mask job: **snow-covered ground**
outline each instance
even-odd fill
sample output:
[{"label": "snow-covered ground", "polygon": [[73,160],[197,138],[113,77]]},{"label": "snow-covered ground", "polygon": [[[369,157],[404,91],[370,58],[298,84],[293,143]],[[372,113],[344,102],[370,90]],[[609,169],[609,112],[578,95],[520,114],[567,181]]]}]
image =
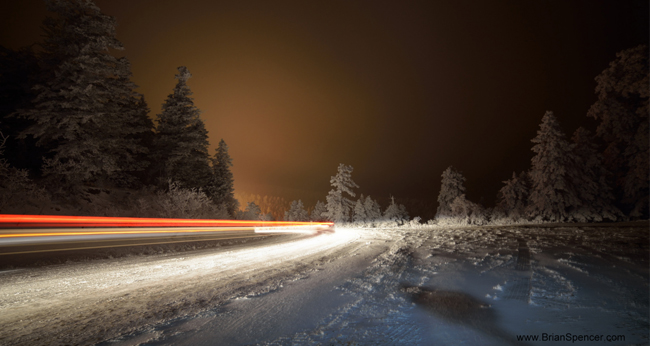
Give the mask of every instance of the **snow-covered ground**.
[{"label": "snow-covered ground", "polygon": [[[109,259],[0,272],[0,344],[203,345],[230,344],[294,345],[373,345],[378,344],[465,345],[567,345],[603,343],[614,345],[649,344],[648,223],[632,226],[582,227],[568,225],[557,227],[491,227],[391,229],[337,229],[336,233],[313,236],[275,237],[251,243],[179,253]],[[555,338],[570,336],[601,337],[604,341],[516,341],[517,335],[544,336]],[[606,342],[609,336],[617,336],[618,341]]]}]

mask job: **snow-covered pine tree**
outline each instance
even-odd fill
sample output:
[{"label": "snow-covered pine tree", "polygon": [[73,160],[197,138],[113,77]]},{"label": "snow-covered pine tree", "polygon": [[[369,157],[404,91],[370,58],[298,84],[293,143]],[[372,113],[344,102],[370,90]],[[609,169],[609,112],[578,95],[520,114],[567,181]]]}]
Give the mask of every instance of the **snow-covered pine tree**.
[{"label": "snow-covered pine tree", "polygon": [[285,211],[283,220],[286,221],[295,221],[295,216],[297,205],[297,201],[295,200],[291,202],[289,209]]},{"label": "snow-covered pine tree", "polygon": [[344,193],[354,198],[355,194],[351,189],[360,187],[351,179],[351,173],[354,167],[341,164],[339,164],[337,175],[331,177],[330,183],[334,187],[328,194],[326,198],[327,202],[326,206],[327,210],[323,215],[325,217],[335,222],[345,222],[349,221],[350,211],[354,203],[348,198],[343,195]]},{"label": "snow-covered pine tree", "polygon": [[571,147],[560,127],[552,111],[547,111],[543,117],[536,137],[531,141],[536,144],[530,149],[537,154],[532,159],[532,165],[529,174],[531,186],[527,211],[530,217],[553,222],[571,221],[571,212],[580,206],[580,200],[570,178],[575,174],[570,171],[573,164],[576,160],[571,151]]},{"label": "snow-covered pine tree", "polygon": [[395,197],[391,196],[391,202],[389,206],[386,209],[383,214],[383,219],[388,220],[396,221],[400,213],[400,212],[399,208],[397,204],[395,204],[394,198]]},{"label": "snow-covered pine tree", "polygon": [[439,204],[436,215],[436,218],[443,218],[452,216],[451,204],[456,198],[465,193],[465,188],[464,184],[465,180],[464,176],[452,166],[449,166],[442,174],[441,189],[437,200]]},{"label": "snow-covered pine tree", "polygon": [[114,18],[106,15],[90,0],[71,0],[65,1],[49,0],[46,7],[57,15],[44,20],[45,38],[40,57],[49,72],[44,82],[33,87],[36,94],[31,107],[19,110],[17,115],[35,122],[21,134],[22,139],[29,135],[38,138],[37,145],[52,146],[53,150],[43,167],[44,174],[61,183],[64,187],[75,189],[83,183],[103,183],[122,173],[141,170],[145,164],[138,161],[138,155],[147,151],[137,135],[152,130],[142,119],[142,108],[138,107],[139,95],[133,90],[137,87],[131,81],[130,63],[125,57],[117,58],[110,54],[109,49],[123,50],[122,44],[116,39]]},{"label": "snow-covered pine tree", "polygon": [[497,208],[512,220],[525,217],[526,213],[526,208],[528,200],[529,191],[526,183],[525,172],[521,172],[519,176],[514,172],[513,173],[512,178],[502,182],[505,184],[498,193],[498,203]]},{"label": "snow-covered pine tree", "polygon": [[[135,116],[133,120],[138,127],[146,130],[127,135],[127,139],[135,141],[145,148],[130,159],[135,159],[136,165],[130,165],[131,168],[117,173],[114,178],[121,186],[128,186],[136,189],[152,183],[151,178],[152,169],[151,156],[153,150],[154,132],[154,125],[152,120],[149,116],[149,109],[143,95],[140,95],[139,99],[131,104],[132,109]],[[128,163],[125,162],[122,166],[129,167]]]},{"label": "snow-covered pine tree", "polygon": [[362,193],[360,197],[356,202],[354,208],[353,221],[356,222],[366,222],[368,218],[364,204],[364,198]]},{"label": "snow-covered pine tree", "polygon": [[399,204],[399,217],[401,220],[408,221],[410,218],[408,211],[406,210],[406,206],[403,204]]},{"label": "snow-covered pine tree", "polygon": [[641,45],[618,53],[617,58],[596,78],[598,99],[590,108],[588,115],[600,121],[597,130],[597,135],[604,140],[606,147],[603,154],[605,167],[613,174],[615,193],[621,209],[632,217],[648,218],[649,209],[649,169],[650,165],[649,118],[649,100],[650,99],[648,45]]},{"label": "snow-covered pine tree", "polygon": [[374,200],[369,196],[367,196],[365,201],[364,204],[367,220],[368,221],[372,222],[373,221],[379,221],[382,217],[381,208],[378,202]]},{"label": "snow-covered pine tree", "polygon": [[487,223],[487,217],[486,213],[484,209],[480,204],[472,202],[465,198],[465,194],[462,194],[454,199],[450,206],[453,218],[459,223],[480,225]]},{"label": "snow-covered pine tree", "polygon": [[232,160],[228,152],[228,146],[222,138],[215,151],[215,156],[211,159],[212,163],[212,175],[206,187],[206,191],[215,204],[220,205],[224,205],[231,216],[234,216],[239,204],[237,200],[234,196],[234,180],[233,175],[230,169],[232,165]]},{"label": "snow-covered pine tree", "polygon": [[161,114],[158,115],[158,125],[156,131],[155,145],[156,151],[156,161],[160,164],[161,178],[170,178],[181,183],[184,187],[197,188],[208,185],[212,173],[209,165],[210,159],[208,152],[208,135],[203,122],[200,118],[200,110],[195,106],[191,97],[192,93],[186,81],[192,76],[186,67],[182,66],[178,68],[179,73],[175,77],[178,81],[172,94],[168,96],[163,105]]},{"label": "snow-covered pine tree", "polygon": [[597,152],[597,147],[592,140],[590,132],[582,127],[579,127],[574,133],[572,137],[573,144],[572,149],[576,161],[573,162],[574,168],[570,171],[574,173],[572,179],[582,204],[574,211],[574,218],[578,221],[584,222],[591,221],[601,221],[607,219],[614,221],[623,216],[621,212],[614,205],[614,196],[607,180],[609,174],[602,164],[602,156]]},{"label": "snow-covered pine tree", "polygon": [[248,202],[245,211],[237,211],[237,219],[246,220],[260,220],[264,221],[268,215],[262,214],[260,207],[256,203],[252,202]]},{"label": "snow-covered pine tree", "polygon": [[327,219],[322,215],[327,212],[326,204],[320,201],[317,201],[314,208],[311,213],[310,218],[311,221],[327,221]]},{"label": "snow-covered pine tree", "polygon": [[259,220],[262,221],[273,221],[273,217],[271,213],[265,213],[267,214],[261,213],[258,217]]},{"label": "snow-covered pine tree", "polygon": [[304,206],[301,200],[293,201],[292,202],[289,210],[285,212],[284,221],[309,221],[309,214],[304,208]]},{"label": "snow-covered pine tree", "polygon": [[398,213],[398,218],[399,220],[404,222],[409,221],[410,217],[405,205],[401,204],[399,204],[398,207],[399,212]]},{"label": "snow-covered pine tree", "polygon": [[409,220],[409,216],[405,206],[401,204],[396,204],[393,196],[391,196],[391,203],[384,212],[383,217],[384,220],[396,221],[400,224]]}]

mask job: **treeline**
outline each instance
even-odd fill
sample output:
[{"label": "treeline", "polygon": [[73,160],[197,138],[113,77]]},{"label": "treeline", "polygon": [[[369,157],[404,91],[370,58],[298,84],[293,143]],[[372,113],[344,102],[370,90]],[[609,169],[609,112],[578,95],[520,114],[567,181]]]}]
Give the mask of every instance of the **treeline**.
[{"label": "treeline", "polygon": [[362,193],[356,201],[349,197],[357,197],[353,189],[360,187],[350,178],[354,167],[340,164],[336,175],[331,177],[330,182],[332,188],[326,197],[326,202],[317,201],[314,208],[306,209],[301,199],[292,201],[288,209],[284,214],[284,221],[330,221],[347,223],[351,222],[368,226],[375,226],[386,222],[396,225],[401,225],[410,220],[405,206],[395,203],[395,199],[391,196],[391,202],[386,209],[382,211],[381,207],[377,201],[368,196],[364,197]]},{"label": "treeline", "polygon": [[[161,113],[156,116],[156,124],[150,119],[148,105],[131,80],[131,68],[127,57],[116,58],[110,51],[124,49],[116,37],[114,18],[106,15],[90,0],[47,0],[47,7],[54,15],[43,22],[43,42],[15,51],[0,46],[0,129],[2,145],[0,160],[0,212],[54,212],[64,208],[79,212],[112,214],[129,213],[139,202],[142,213],[153,216],[206,217],[235,217],[239,205],[234,196],[232,164],[226,143],[221,139],[214,155],[209,154],[208,133],[193,102],[187,81],[192,76],[186,67],[178,67],[177,85],[163,103]],[[180,205],[173,211],[173,202]],[[188,212],[179,212],[185,205]]]},{"label": "treeline", "polygon": [[543,117],[531,150],[535,153],[528,170],[512,174],[498,193],[496,208],[489,209],[465,198],[465,179],[461,173],[451,166],[443,172],[441,190],[438,197],[437,222],[473,224],[522,222],[591,222],[633,219],[649,219],[649,142],[648,109],[649,89],[648,47],[643,45],[617,53],[616,60],[596,78],[598,101],[589,109],[588,116],[598,121],[595,135],[580,126],[574,133],[569,141],[563,133],[553,112],[548,111]]},{"label": "treeline", "polygon": [[[582,127],[577,128],[570,139],[563,133],[553,112],[547,111],[543,117],[531,150],[535,153],[528,170],[512,174],[498,193],[496,207],[487,208],[466,198],[465,179],[461,172],[450,166],[443,172],[441,188],[437,199],[438,207],[434,218],[429,224],[500,224],[538,222],[591,222],[648,219],[650,213],[649,194],[650,145],[649,140],[649,93],[648,46],[642,45],[618,53],[617,58],[596,79],[598,100],[589,110],[587,115],[598,121],[595,135]],[[284,220],[349,222],[370,223],[384,221],[396,221],[398,225],[410,220],[404,205],[396,204],[392,196],[390,204],[383,213],[377,201],[362,195],[356,202],[348,197],[356,197],[353,189],[358,187],[351,179],[352,167],[340,164],[337,175],[331,178],[332,190],[328,193],[325,204],[319,200],[309,213],[300,200],[293,201],[284,216]],[[418,211],[427,204],[420,201],[411,201]]]}]

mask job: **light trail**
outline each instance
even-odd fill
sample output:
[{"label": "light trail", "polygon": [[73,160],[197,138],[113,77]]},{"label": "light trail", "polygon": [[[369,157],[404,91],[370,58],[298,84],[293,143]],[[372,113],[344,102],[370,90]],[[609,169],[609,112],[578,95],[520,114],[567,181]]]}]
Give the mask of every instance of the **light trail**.
[{"label": "light trail", "polygon": [[150,218],[115,217],[76,216],[32,215],[15,215],[5,214],[0,216],[0,228],[32,228],[37,227],[41,228],[62,227],[188,227],[231,227],[235,226],[246,227],[276,227],[299,226],[319,226],[330,227],[334,224],[330,222],[312,222],[278,221],[236,220],[192,219]]},{"label": "light trail", "polygon": [[[0,255],[23,253],[44,252],[119,246],[162,244],[179,242],[232,239],[257,236],[263,234],[286,233],[314,233],[327,230],[332,231],[333,223],[329,222],[260,221],[256,220],[227,220],[107,217],[32,215],[6,215],[0,215]],[[76,244],[72,248],[70,244]]]}]

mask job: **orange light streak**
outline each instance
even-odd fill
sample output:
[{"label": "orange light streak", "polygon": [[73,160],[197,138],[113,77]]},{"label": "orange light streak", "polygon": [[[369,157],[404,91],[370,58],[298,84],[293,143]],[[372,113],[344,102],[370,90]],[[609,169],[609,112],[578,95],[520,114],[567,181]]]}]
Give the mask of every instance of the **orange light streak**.
[{"label": "orange light streak", "polygon": [[275,221],[235,220],[190,219],[148,218],[108,217],[68,216],[38,215],[13,215],[5,214],[0,216],[0,228],[33,228],[37,227],[41,228],[72,227],[276,227],[299,226],[321,226],[330,227],[334,224],[330,222],[309,222]]},{"label": "orange light streak", "polygon": [[113,231],[95,230],[91,231],[55,232],[29,233],[0,234],[0,238],[29,237],[52,236],[61,236],[84,235],[100,235],[123,234],[147,234],[170,233],[190,233],[213,232],[235,231],[248,230],[252,230],[252,227],[240,227],[236,228],[228,227],[230,228],[223,227],[225,228],[198,229],[184,230],[173,229],[175,230],[141,230],[119,231]]}]

